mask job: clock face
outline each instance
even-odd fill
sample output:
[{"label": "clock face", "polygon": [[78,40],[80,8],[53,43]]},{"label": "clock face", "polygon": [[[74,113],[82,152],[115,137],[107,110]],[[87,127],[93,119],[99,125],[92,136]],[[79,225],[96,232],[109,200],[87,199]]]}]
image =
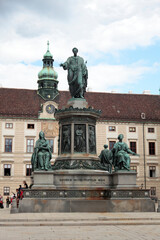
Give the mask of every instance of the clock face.
[{"label": "clock face", "polygon": [[46,109],[47,113],[52,114],[55,112],[55,107],[51,104],[50,104],[46,106]]}]

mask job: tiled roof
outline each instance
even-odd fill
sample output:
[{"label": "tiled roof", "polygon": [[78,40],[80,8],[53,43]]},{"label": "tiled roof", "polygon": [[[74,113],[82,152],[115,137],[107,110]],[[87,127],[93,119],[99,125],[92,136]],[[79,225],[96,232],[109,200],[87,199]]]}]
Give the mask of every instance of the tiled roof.
[{"label": "tiled roof", "polygon": [[33,118],[37,118],[38,116],[38,112],[40,109],[40,105],[45,101],[37,95],[37,91],[35,90],[18,89],[4,88],[0,88],[0,116],[3,117],[20,117]]},{"label": "tiled roof", "polygon": [[91,92],[86,94],[86,98],[90,105],[92,103],[93,107],[97,109],[97,108],[102,110],[102,114],[101,118],[105,120],[136,121],[142,121],[141,114],[144,113],[145,115],[146,121],[156,121],[160,122],[160,97],[159,95],[155,95],[133,94],[128,94],[106,93],[97,93]]},{"label": "tiled roof", "polygon": [[[141,117],[141,113],[145,113],[145,121],[154,122],[160,122],[160,95],[130,94],[106,93],[98,92],[86,92],[85,97],[90,106],[92,106],[96,109],[102,109],[101,120],[129,121],[144,121]],[[0,117],[14,117],[33,118],[38,119],[38,112],[41,108],[41,104],[45,101],[38,95],[36,90],[17,89],[5,88],[0,88]],[[55,100],[59,105],[59,109],[66,105],[67,102],[70,98],[70,93],[67,91],[59,91],[59,97],[58,95]]]}]

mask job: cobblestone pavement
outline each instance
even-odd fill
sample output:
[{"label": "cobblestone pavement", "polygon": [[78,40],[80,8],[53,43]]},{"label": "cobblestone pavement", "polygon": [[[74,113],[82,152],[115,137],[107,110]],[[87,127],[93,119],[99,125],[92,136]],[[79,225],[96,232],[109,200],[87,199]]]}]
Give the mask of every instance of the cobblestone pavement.
[{"label": "cobblestone pavement", "polygon": [[150,225],[144,226],[146,225],[135,226],[86,226],[74,227],[70,226],[52,227],[0,227],[0,240],[9,240],[13,239],[20,240],[77,240],[160,240],[160,230],[159,226]]},{"label": "cobblestone pavement", "polygon": [[10,214],[10,209],[4,209],[0,211],[0,240],[69,240],[160,240],[160,213],[153,212],[151,213],[32,213]]}]

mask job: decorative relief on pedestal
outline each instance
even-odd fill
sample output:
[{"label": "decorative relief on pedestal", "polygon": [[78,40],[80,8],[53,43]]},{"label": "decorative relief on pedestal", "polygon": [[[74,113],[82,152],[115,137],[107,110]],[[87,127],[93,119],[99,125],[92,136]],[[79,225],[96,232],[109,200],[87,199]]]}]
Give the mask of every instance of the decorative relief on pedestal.
[{"label": "decorative relief on pedestal", "polygon": [[71,117],[67,117],[63,119],[60,119],[60,123],[62,124],[69,123],[81,122],[85,123],[94,124],[95,125],[96,124],[96,120],[85,116],[75,116]]},{"label": "decorative relief on pedestal", "polygon": [[[146,191],[138,190],[129,190],[131,191],[125,190],[45,190],[45,194],[44,195],[44,190],[30,190],[26,189],[28,190],[24,190],[24,198],[42,198],[46,199],[50,198],[54,199],[71,198],[77,198],[82,199],[89,198],[93,198],[95,197],[101,199],[135,199],[142,198],[146,199],[149,198],[149,190],[147,191],[148,193],[147,197],[145,194]],[[130,196],[130,192],[132,192],[132,197]]]},{"label": "decorative relief on pedestal", "polygon": [[95,110],[95,109],[91,107],[87,108],[73,108],[71,105],[69,108],[61,109],[55,109],[55,114],[57,114],[66,112],[70,112],[73,113],[71,112],[83,113],[84,112],[93,113],[97,115],[100,115],[101,114],[101,110]]},{"label": "decorative relief on pedestal", "polygon": [[86,125],[84,124],[75,124],[74,127],[74,152],[81,153],[85,153],[86,151]]},{"label": "decorative relief on pedestal", "polygon": [[88,126],[88,130],[89,144],[89,153],[94,154],[96,154],[96,145],[95,130],[95,126],[88,125],[90,126]]},{"label": "decorative relief on pedestal", "polygon": [[103,166],[101,165],[100,161],[94,160],[87,160],[89,161],[83,160],[73,160],[75,161],[67,160],[56,160],[56,161],[52,167],[53,170],[68,169],[83,169],[100,170],[108,170]]},{"label": "decorative relief on pedestal", "polygon": [[62,127],[62,131],[61,146],[61,151],[62,155],[64,153],[71,153],[71,125],[63,125]]}]

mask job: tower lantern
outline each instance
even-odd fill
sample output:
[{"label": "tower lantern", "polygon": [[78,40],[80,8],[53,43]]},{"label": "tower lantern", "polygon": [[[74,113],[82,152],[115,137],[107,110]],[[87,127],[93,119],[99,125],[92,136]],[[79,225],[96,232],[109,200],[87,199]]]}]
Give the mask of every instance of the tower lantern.
[{"label": "tower lantern", "polygon": [[49,50],[49,40],[47,43],[47,50],[43,57],[43,66],[42,70],[38,73],[38,82],[37,80],[38,86],[38,94],[45,100],[53,100],[58,94],[58,88],[57,90],[58,84],[58,75],[56,71],[54,70],[53,65],[54,60],[52,55]]}]

